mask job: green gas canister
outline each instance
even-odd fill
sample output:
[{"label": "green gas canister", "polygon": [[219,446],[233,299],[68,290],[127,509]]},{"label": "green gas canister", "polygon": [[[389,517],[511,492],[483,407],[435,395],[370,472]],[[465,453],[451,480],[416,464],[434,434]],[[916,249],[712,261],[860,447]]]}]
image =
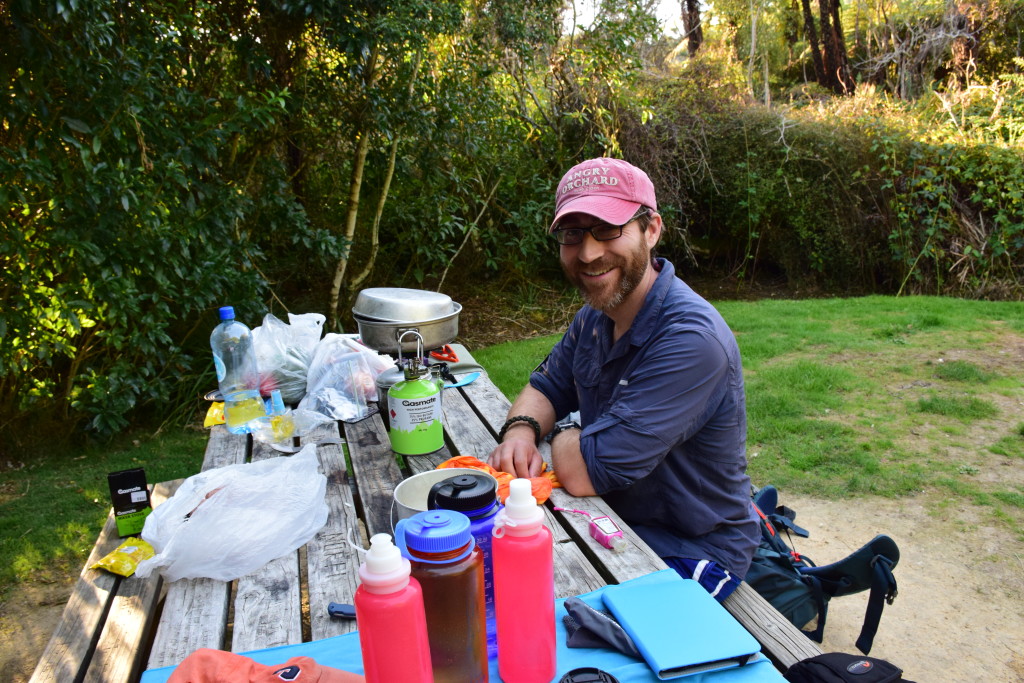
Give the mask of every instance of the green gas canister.
[{"label": "green gas canister", "polygon": [[399,360],[399,365],[404,373],[404,379],[394,384],[388,391],[389,434],[392,450],[400,455],[420,455],[435,452],[444,446],[441,416],[441,386],[433,377],[428,366],[421,362],[421,357]]}]

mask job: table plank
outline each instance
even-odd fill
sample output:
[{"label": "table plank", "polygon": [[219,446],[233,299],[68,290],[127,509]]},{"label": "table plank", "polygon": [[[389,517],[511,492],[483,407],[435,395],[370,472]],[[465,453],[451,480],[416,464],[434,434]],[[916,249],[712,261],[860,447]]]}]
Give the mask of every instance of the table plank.
[{"label": "table plank", "polygon": [[727,610],[761,643],[763,652],[783,671],[796,662],[822,653],[821,648],[787,620],[766,600],[744,581],[723,603]]},{"label": "table plank", "polygon": [[[397,463],[380,416],[376,414],[359,422],[344,424],[349,453],[359,492],[359,508],[369,536],[379,533],[392,533],[391,516],[394,489],[404,476]],[[444,459],[450,457],[448,449],[444,447],[438,453]],[[423,456],[412,456],[409,460]]]},{"label": "table plank", "polygon": [[[240,652],[302,642],[302,622],[300,576],[298,559],[294,550],[237,579],[231,651]],[[266,444],[255,442],[252,448],[252,462],[258,462],[283,456]]]},{"label": "table plank", "polygon": [[471,384],[451,391],[459,391],[476,407],[486,424],[497,434],[504,422],[511,407],[511,402],[491,380],[485,373]]},{"label": "table plank", "polygon": [[[83,680],[87,683],[95,682],[118,683],[134,680],[139,676],[141,667],[141,650],[154,627],[156,607],[163,581],[157,571],[144,579],[133,575],[120,580],[116,595],[113,599],[96,647]],[[154,488],[150,499],[155,509],[171,496],[181,483],[180,479],[175,481],[159,483]]]},{"label": "table plank", "polygon": [[[326,500],[329,508],[328,524],[306,545],[310,629],[312,639],[317,640],[350,632],[356,629],[356,621],[331,618],[327,612],[329,602],[352,603],[359,582],[358,573],[360,558],[356,550],[350,546],[348,540],[350,535],[353,543],[361,544],[358,523],[342,445],[323,445],[317,447],[322,471],[328,479]],[[339,434],[338,423],[330,423],[309,434],[303,441],[317,441],[324,438],[337,438]]]},{"label": "table plank", "polygon": [[446,389],[443,394],[442,407],[444,428],[446,439],[456,445],[455,449],[459,455],[471,455],[485,461],[497,443],[494,437],[482,424],[479,416],[465,396],[456,389]]},{"label": "table plank", "polygon": [[92,646],[92,637],[100,628],[108,604],[116,590],[120,577],[100,569],[89,569],[92,565],[117,547],[120,543],[112,510],[82,570],[62,614],[61,621],[51,637],[31,678],[30,683],[74,681],[78,674],[81,663],[85,661]]},{"label": "table plank", "polygon": [[[627,525],[618,516],[602,498],[595,496],[579,498],[570,495],[561,488],[552,491],[551,501],[556,507],[581,510],[589,513],[591,517],[578,513],[555,511],[554,516],[570,530],[576,543],[587,549],[588,556],[609,583],[618,583],[666,568],[665,562]],[[618,524],[628,545],[624,552],[614,552],[604,547],[591,536],[589,530],[590,518],[608,514]]]},{"label": "table plank", "polygon": [[[195,650],[201,648],[224,649],[231,587],[229,582],[205,579],[182,579],[168,584],[162,613],[146,668],[176,665]],[[222,424],[211,428],[202,470],[244,462],[247,455],[247,436],[230,434]]]}]

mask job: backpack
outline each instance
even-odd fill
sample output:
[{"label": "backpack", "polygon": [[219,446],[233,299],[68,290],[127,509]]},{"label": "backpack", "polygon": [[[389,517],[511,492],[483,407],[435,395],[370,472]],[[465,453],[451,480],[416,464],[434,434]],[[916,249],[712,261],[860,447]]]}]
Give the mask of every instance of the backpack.
[{"label": "backpack", "polygon": [[[818,566],[808,557],[792,549],[779,534],[783,529],[791,542],[793,534],[808,538],[809,532],[795,524],[795,512],[786,506],[777,506],[778,496],[775,487],[767,486],[755,492],[752,502],[760,520],[761,538],[745,581],[810,638],[820,643],[823,637],[829,599],[870,589],[864,622],[855,646],[865,655],[869,654],[885,602],[891,605],[897,594],[897,585],[892,570],[898,562],[900,553],[897,545],[889,536],[879,535],[844,559],[828,565]],[[811,630],[803,630],[816,618],[817,622]]]},{"label": "backpack", "polygon": [[902,676],[902,670],[888,661],[835,652],[818,655],[795,663],[786,670],[783,676],[790,683],[891,683],[896,682],[913,683]]}]

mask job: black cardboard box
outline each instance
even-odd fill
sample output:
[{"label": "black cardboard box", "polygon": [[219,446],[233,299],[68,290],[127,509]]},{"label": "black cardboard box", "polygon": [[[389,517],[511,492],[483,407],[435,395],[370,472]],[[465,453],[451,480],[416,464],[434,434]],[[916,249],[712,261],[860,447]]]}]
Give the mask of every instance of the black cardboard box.
[{"label": "black cardboard box", "polygon": [[136,468],[107,474],[113,508],[119,536],[124,537],[138,534],[142,531],[146,517],[151,513],[152,509],[144,468]]}]

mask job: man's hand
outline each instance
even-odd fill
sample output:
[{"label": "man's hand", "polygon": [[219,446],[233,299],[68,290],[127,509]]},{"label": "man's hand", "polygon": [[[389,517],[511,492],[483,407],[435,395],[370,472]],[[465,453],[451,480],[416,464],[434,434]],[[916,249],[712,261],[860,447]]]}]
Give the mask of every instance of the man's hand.
[{"label": "man's hand", "polygon": [[542,471],[543,460],[534,440],[534,432],[528,424],[516,425],[509,429],[504,442],[500,443],[490,455],[487,462],[497,470],[513,474],[517,477],[528,478],[539,476]]}]

